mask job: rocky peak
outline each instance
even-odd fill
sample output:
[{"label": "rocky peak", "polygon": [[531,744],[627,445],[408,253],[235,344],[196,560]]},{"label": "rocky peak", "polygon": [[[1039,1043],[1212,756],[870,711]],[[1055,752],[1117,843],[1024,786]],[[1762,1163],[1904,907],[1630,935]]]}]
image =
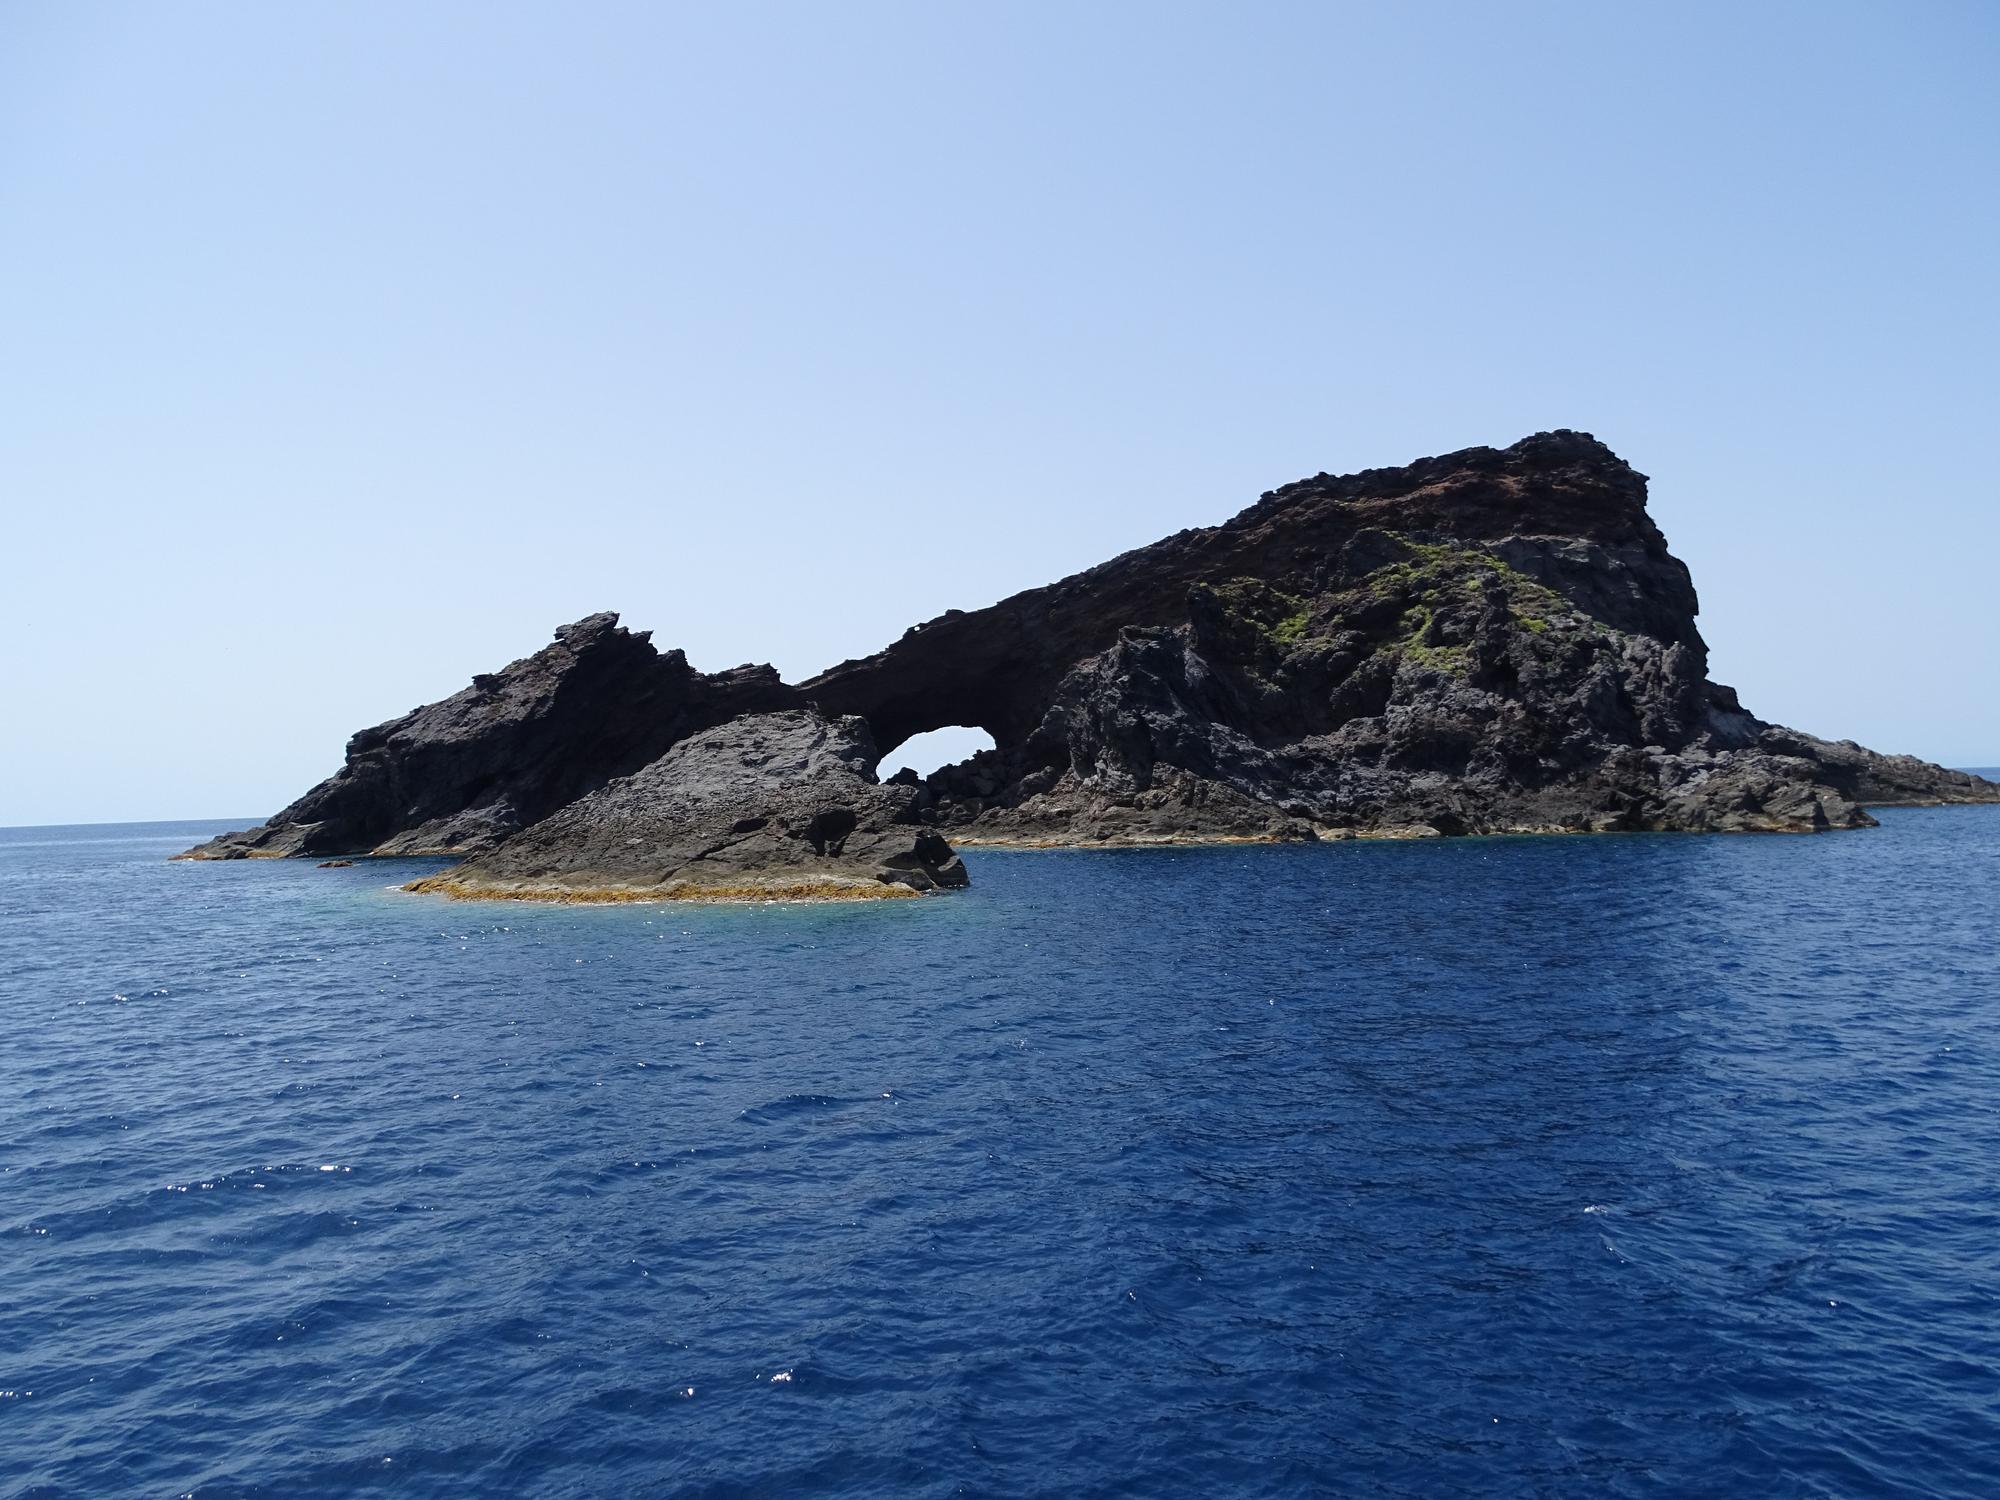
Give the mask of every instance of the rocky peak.
[{"label": "rocky peak", "polygon": [[866,716],[889,748],[913,734],[955,723],[983,727],[1000,742],[1020,741],[1038,725],[1061,679],[1077,661],[1110,647],[1125,626],[1174,626],[1186,621],[1190,586],[1250,579],[1299,598],[1325,591],[1350,545],[1364,538],[1348,569],[1366,564],[1366,549],[1390,538],[1468,543],[1559,537],[1568,549],[1515,544],[1514,555],[1560,589],[1601,568],[1618,574],[1612,585],[1579,590],[1579,606],[1608,616],[1603,623],[1696,646],[1693,586],[1645,511],[1646,479],[1588,434],[1559,431],[1532,436],[1506,449],[1471,448],[1397,468],[1315,478],[1282,487],[1220,526],[1182,532],[1051,585],[1017,594],[985,609],[940,615],[875,656],[842,664],[803,685],[809,695],[831,710]]},{"label": "rocky peak", "polygon": [[692,732],[746,713],[791,706],[798,696],[766,665],[710,675],[696,672],[678,649],[661,655],[650,645],[650,634],[621,628],[617,614],[603,611],[557,629],[551,644],[452,695],[351,737],[342,769],[262,826],[212,841],[188,853],[201,859],[336,853],[466,853],[489,847],[617,776],[634,771]]}]

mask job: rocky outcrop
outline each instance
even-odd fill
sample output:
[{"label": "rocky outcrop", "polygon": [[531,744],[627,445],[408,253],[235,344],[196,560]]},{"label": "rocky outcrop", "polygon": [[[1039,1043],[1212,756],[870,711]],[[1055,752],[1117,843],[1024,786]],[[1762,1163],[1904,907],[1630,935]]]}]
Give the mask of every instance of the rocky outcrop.
[{"label": "rocky outcrop", "polygon": [[2000,801],[2000,786],[1970,772],[1945,768],[1907,755],[1879,754],[1848,740],[1833,742],[1795,731],[1759,723],[1757,744],[1768,752],[1811,761],[1819,777],[1864,806],[1937,806]]},{"label": "rocky outcrop", "polygon": [[940,833],[916,819],[917,793],[909,786],[875,781],[876,749],[865,721],[798,710],[742,717],[690,736],[635,774],[613,781],[484,854],[408,888],[463,897],[591,901],[682,899],[842,899],[914,895],[966,885],[965,870]]},{"label": "rocky outcrop", "polygon": [[619,627],[617,614],[602,612],[556,630],[553,643],[493,674],[482,674],[457,694],[351,737],[342,769],[258,828],[218,837],[180,857],[211,859],[339,854],[419,855],[479,853],[609,781],[646,765],[686,735],[737,716],[794,705],[799,697],[769,666],[747,666],[714,675],[696,672],[681,651],[657,652],[648,634]]},{"label": "rocky outcrop", "polygon": [[[789,688],[766,666],[706,676],[600,614],[563,629],[554,644],[442,702],[355,736],[342,771],[261,827],[190,850],[191,857],[453,853],[476,856],[437,888],[637,891],[948,886],[961,874],[941,841],[1073,844],[1590,831],[1817,831],[1870,825],[1869,804],[2000,801],[2000,786],[1965,774],[1769,725],[1709,678],[1692,582],[1646,511],[1646,480],[1590,435],[1560,431],[1352,476],[1321,475],[1274,491],[1225,524],[1182,532],[1051,585],[914,627],[888,649]],[[984,727],[996,748],[929,777],[873,783],[874,750],[948,724]],[[798,831],[835,806],[855,815],[839,847]],[[831,748],[801,750],[805,724]]]},{"label": "rocky outcrop", "polygon": [[1692,582],[1645,511],[1646,480],[1589,435],[1555,431],[1500,450],[1480,448],[1340,479],[1324,475],[1271,493],[1225,525],[1187,532],[978,612],[945,614],[870,659],[845,664],[804,685],[820,705],[868,717],[885,742],[948,723],[986,727],[998,748],[928,779],[923,811],[961,842],[1090,843],[1617,830],[1805,831],[1866,826],[1871,801],[2000,801],[2000,788],[1958,773],[1774,728],[1745,713],[1729,690],[1709,683]]}]

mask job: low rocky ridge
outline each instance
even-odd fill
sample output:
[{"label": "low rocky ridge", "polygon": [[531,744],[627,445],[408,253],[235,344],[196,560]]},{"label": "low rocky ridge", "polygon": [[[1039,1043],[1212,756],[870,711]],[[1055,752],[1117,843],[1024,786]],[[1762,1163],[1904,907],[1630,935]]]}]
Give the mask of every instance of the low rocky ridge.
[{"label": "low rocky ridge", "polygon": [[[1588,434],[1560,431],[1346,477],[1322,475],[1274,491],[1224,525],[1185,531],[1057,583],[914,627],[886,650],[791,688],[766,666],[704,675],[601,614],[562,629],[554,644],[450,698],[354,737],[343,770],[259,828],[213,840],[188,857],[459,853],[475,858],[425,886],[460,894],[587,893],[945,888],[964,879],[943,841],[1069,845],[1590,831],[1814,831],[1869,826],[1874,803],[2000,802],[2000,784],[1770,725],[1709,679],[1693,584],[1646,511],[1646,480]],[[950,724],[986,728],[996,748],[930,776],[874,782],[875,750]],[[855,815],[838,840],[795,833],[835,807]]]},{"label": "low rocky ridge", "polygon": [[858,718],[830,719],[810,709],[742,717],[692,735],[634,774],[612,781],[489,851],[407,888],[456,896],[591,901],[682,899],[769,900],[910,896],[966,885],[965,869],[938,831],[917,820],[918,794],[908,786],[876,782],[877,755],[867,724]]},{"label": "low rocky ridge", "polygon": [[553,643],[445,699],[352,736],[342,769],[259,827],[218,837],[179,857],[209,859],[311,855],[430,855],[479,853],[620,775],[636,771],[692,732],[742,715],[796,705],[800,696],[765,665],[712,674],[697,673],[678,649],[661,654],[650,645],[650,633],[625,630],[614,613],[601,613],[559,628]]}]

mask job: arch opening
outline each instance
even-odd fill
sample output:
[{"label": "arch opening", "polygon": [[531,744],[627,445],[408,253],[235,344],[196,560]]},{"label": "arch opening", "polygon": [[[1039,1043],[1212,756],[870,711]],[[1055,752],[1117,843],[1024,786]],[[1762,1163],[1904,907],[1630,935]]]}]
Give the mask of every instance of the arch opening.
[{"label": "arch opening", "polygon": [[884,754],[877,768],[878,778],[885,780],[904,768],[913,769],[919,777],[927,777],[938,769],[970,759],[976,752],[997,748],[993,736],[982,728],[952,725],[912,735]]}]

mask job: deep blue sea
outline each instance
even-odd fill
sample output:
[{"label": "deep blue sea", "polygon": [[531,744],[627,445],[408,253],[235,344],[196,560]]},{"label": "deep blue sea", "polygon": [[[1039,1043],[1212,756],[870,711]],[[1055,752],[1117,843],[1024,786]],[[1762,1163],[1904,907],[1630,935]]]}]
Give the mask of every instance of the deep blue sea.
[{"label": "deep blue sea", "polygon": [[968,851],[969,892],[856,906],[550,908],[453,904],[391,890],[433,862],[167,864],[224,822],[0,832],[0,1494],[34,1496],[1965,1496],[2000,1492],[2000,809],[1885,811],[1879,831],[1809,838],[1646,836],[1099,853]]}]

